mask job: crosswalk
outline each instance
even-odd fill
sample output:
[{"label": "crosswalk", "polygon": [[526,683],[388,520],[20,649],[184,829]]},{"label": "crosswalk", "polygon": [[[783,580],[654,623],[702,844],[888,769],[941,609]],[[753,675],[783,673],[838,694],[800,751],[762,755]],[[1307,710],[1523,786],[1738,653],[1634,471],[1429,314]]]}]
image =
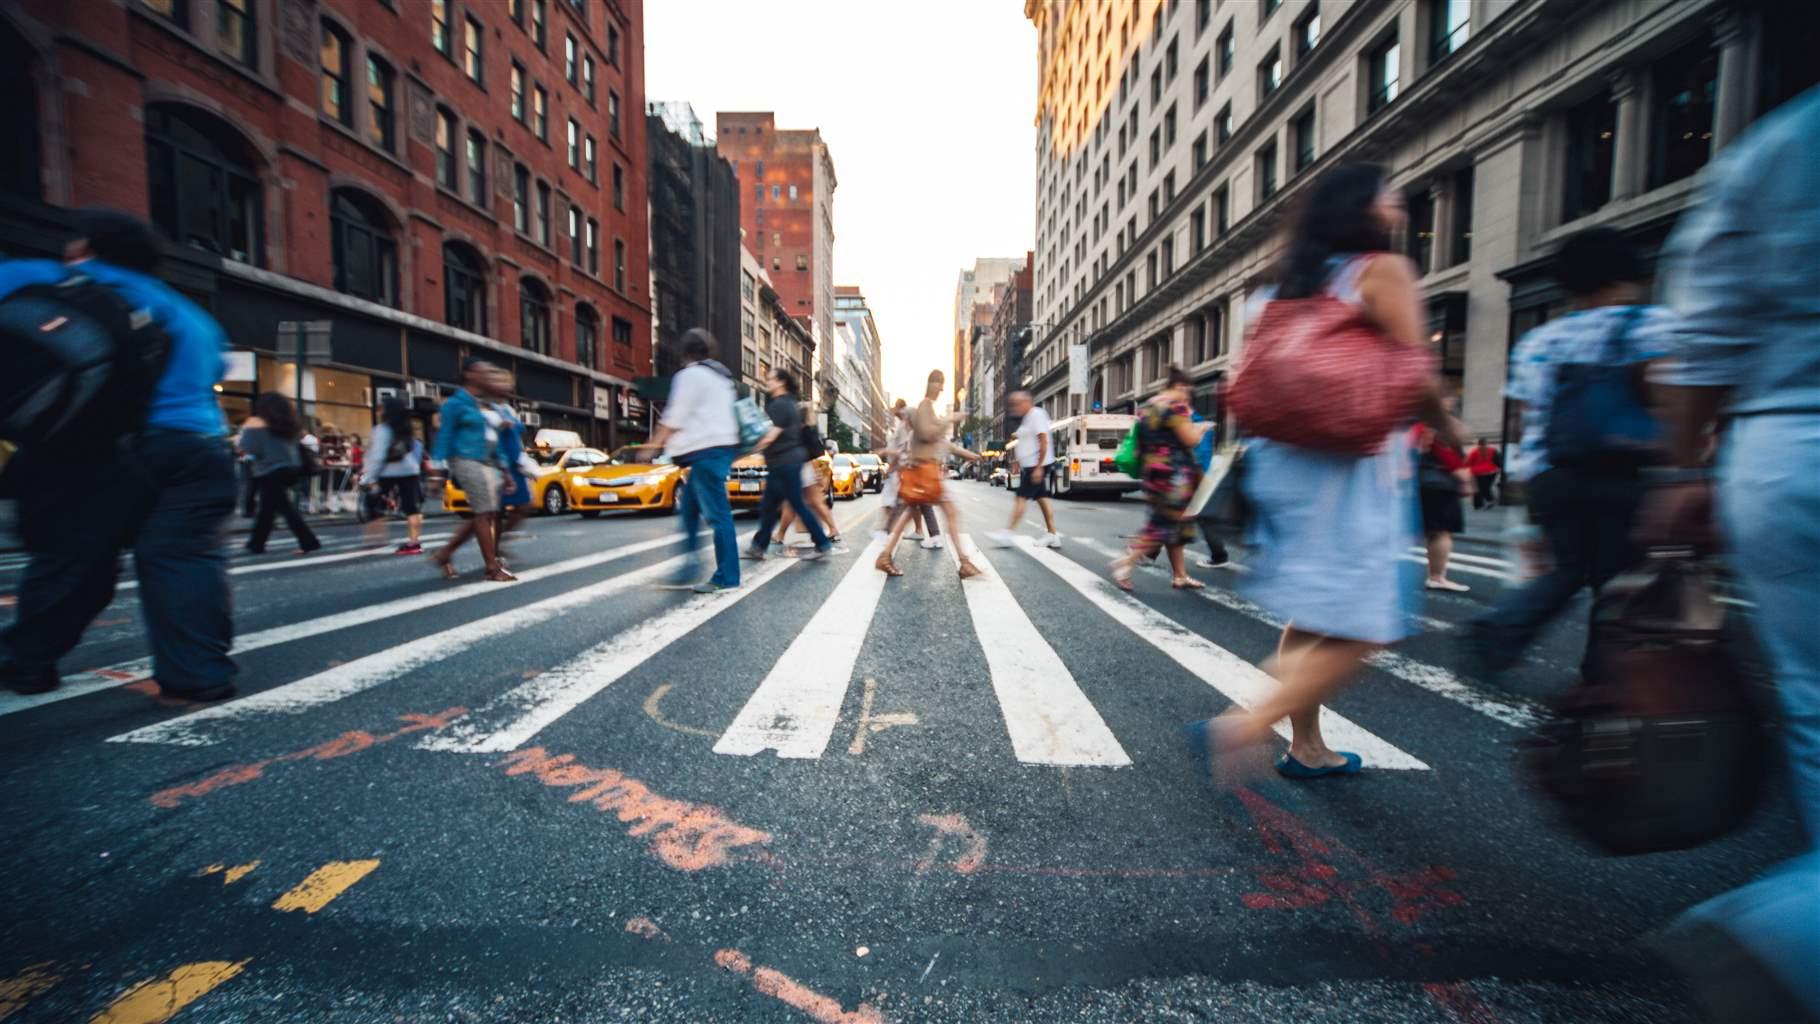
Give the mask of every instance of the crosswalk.
[{"label": "crosswalk", "polygon": [[[1159,608],[1113,587],[1101,572],[1075,559],[1113,552],[1092,540],[1071,541],[1073,555],[1028,544],[985,552],[961,536],[983,575],[964,584],[943,582],[959,590],[1004,745],[1019,764],[1066,768],[1127,768],[1135,761],[1093,700],[1064,657],[1068,647],[1039,627],[1031,614],[1033,578],[1046,581],[1036,601],[1075,601],[1105,625],[1095,645],[1141,643],[1234,705],[1254,706],[1277,685],[1266,672],[1202,632],[1201,618]],[[443,627],[231,700],[118,733],[110,743],[210,747],[267,723],[316,711],[426,671],[482,646],[650,588],[672,575],[684,561],[671,535],[520,570],[521,586],[648,555],[633,568]],[[826,757],[858,686],[855,672],[879,616],[892,614],[893,589],[872,564],[880,549],[876,541],[847,559],[815,568],[814,611],[730,719],[710,731],[714,756],[814,761]],[[722,593],[678,595],[631,627],[573,654],[557,654],[554,664],[480,702],[451,727],[417,738],[417,748],[461,755],[519,750],[622,679],[804,564],[786,556],[749,567],[743,587]],[[236,654],[303,641],[501,591],[498,584],[476,582],[440,588],[248,633],[236,642]],[[1509,728],[1525,728],[1539,720],[1538,708],[1517,698],[1491,693],[1443,668],[1388,651],[1373,660],[1373,668],[1428,697],[1441,697]],[[1379,732],[1398,723],[1366,724],[1325,708],[1322,728],[1332,745],[1357,752],[1373,768],[1417,772],[1429,770],[1419,735],[1395,742]],[[59,691],[34,697],[0,696],[0,717],[144,678],[150,664],[138,659],[75,674]],[[1236,594],[1210,587],[1199,595],[1223,610],[1269,626],[1281,625]],[[1001,573],[1015,562],[1016,590]]]}]

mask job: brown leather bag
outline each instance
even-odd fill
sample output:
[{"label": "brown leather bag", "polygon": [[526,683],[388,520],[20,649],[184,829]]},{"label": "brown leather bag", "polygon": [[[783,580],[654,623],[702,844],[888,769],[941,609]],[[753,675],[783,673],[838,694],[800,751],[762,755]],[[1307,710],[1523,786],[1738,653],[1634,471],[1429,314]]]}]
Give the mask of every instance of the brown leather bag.
[{"label": "brown leather bag", "polygon": [[939,503],[943,497],[943,485],[941,465],[938,461],[926,461],[906,466],[900,470],[899,497],[901,503],[913,505],[930,505]]}]

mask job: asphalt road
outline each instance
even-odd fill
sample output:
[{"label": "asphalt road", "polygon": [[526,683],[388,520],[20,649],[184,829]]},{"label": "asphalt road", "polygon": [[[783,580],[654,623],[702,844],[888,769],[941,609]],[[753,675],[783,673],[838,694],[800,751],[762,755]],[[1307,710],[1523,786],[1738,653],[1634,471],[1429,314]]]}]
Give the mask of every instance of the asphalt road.
[{"label": "asphalt road", "polygon": [[[1235,591],[1232,572],[1198,571],[1207,592],[1173,592],[1165,575],[1140,573],[1134,599],[1104,584],[1104,563],[1142,516],[1133,501],[1061,502],[1061,551],[986,547],[991,575],[962,585],[946,552],[902,548],[903,578],[887,581],[871,569],[876,496],[838,505],[851,551],[824,562],[750,562],[740,591],[705,597],[655,587],[679,551],[672,517],[536,520],[510,551],[519,584],[485,583],[470,548],[457,583],[353,528],[329,531],[324,553],[234,560],[242,697],[204,710],[160,700],[145,679],[135,590],[125,589],[66,663],[67,686],[49,699],[0,694],[0,866],[0,1017],[10,1021],[774,1021],[1673,1022],[1691,1019],[1681,984],[1639,950],[1636,939],[1696,900],[1734,885],[1796,849],[1796,824],[1779,795],[1740,833],[1693,852],[1626,859],[1600,857],[1558,830],[1514,775],[1513,748],[1542,699],[1566,682],[1584,632],[1568,621],[1496,688],[1460,674],[1450,631],[1496,593],[1507,565],[1495,549],[1463,549],[1458,575],[1474,592],[1429,601],[1430,632],[1402,644],[1335,704],[1330,734],[1377,766],[1356,778],[1214,790],[1184,756],[1178,730],[1259,686],[1276,628]],[[982,483],[954,483],[973,538],[1002,523],[1010,498]],[[19,559],[0,555],[0,603],[10,605]]]}]

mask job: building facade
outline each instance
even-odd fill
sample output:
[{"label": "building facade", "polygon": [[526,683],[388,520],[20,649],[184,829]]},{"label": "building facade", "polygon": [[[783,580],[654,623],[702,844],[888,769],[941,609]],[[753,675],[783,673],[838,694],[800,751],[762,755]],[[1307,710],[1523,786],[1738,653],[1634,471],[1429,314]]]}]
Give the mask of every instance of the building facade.
[{"label": "building facade", "polygon": [[731,165],[719,155],[692,109],[685,103],[651,103],[647,113],[649,164],[651,291],[653,306],[654,372],[638,380],[652,396],[667,392],[668,379],[681,365],[681,335],[692,327],[708,329],[720,347],[715,357],[730,368],[739,368],[751,337],[743,333],[751,322],[742,320],[742,302],[745,292],[738,181]]},{"label": "building facade", "polygon": [[[1039,37],[1038,184],[1034,308],[1040,334],[1027,353],[1027,381],[1052,414],[1131,410],[1179,363],[1196,378],[1196,407],[1219,420],[1218,394],[1243,334],[1245,301],[1271,270],[1286,212],[1317,173],[1346,161],[1384,164],[1409,201],[1410,227],[1396,243],[1416,263],[1443,372],[1472,434],[1516,437],[1502,392],[1509,349],[1519,334],[1563,310],[1562,296],[1550,280],[1550,254],[1562,238],[1585,227],[1610,224],[1654,250],[1690,201],[1696,173],[1757,116],[1815,81],[1816,6],[1706,0],[1283,0],[1145,0],[1117,6],[1069,0],[1026,0]],[[1083,346],[1089,366],[1071,376],[1070,360]],[[1085,393],[1070,388],[1070,376],[1085,377]]]},{"label": "building facade", "polygon": [[997,442],[1005,442],[1020,423],[1020,418],[1010,415],[1007,408],[1009,395],[1020,388],[1024,375],[1024,361],[1032,330],[1034,259],[1027,256],[1024,266],[1016,272],[1001,292],[994,309],[990,333],[993,340],[991,386],[980,414],[991,420],[990,436]]},{"label": "building facade", "polygon": [[[32,252],[47,240],[21,224],[58,222],[57,209],[102,204],[147,216],[179,250],[177,283],[219,318],[239,351],[222,403],[236,420],[261,389],[302,395],[309,415],[346,433],[366,434],[380,396],[411,396],[425,413],[457,382],[462,358],[483,354],[515,372],[517,402],[532,424],[570,428],[603,445],[642,436],[647,422],[629,384],[650,369],[642,22],[640,0],[426,0],[396,4],[358,0],[124,0],[102,4],[18,0],[0,7],[0,49],[7,53],[9,143],[30,154],[9,164],[3,242],[10,253]],[[302,373],[277,350],[280,321],[327,321],[330,345]]]},{"label": "building facade", "polygon": [[954,340],[953,371],[949,384],[956,394],[963,390],[971,394],[974,389],[974,348],[976,340],[976,329],[990,324],[993,290],[1008,281],[1023,263],[1017,257],[977,258],[972,268],[962,270],[958,275],[954,311]]},{"label": "building facade", "polygon": [[813,322],[812,334],[820,340],[832,337],[834,296],[832,267],[834,238],[833,204],[837,182],[829,149],[816,129],[778,130],[772,112],[722,112],[717,114],[716,139],[720,153],[732,163],[740,183],[741,213],[747,246],[766,267],[778,294],[791,314]]},{"label": "building facade", "polygon": [[888,433],[887,409],[882,384],[882,340],[873,314],[860,287],[836,285],[834,313],[838,329],[844,325],[852,342],[844,353],[846,364],[844,375],[852,392],[852,405],[858,420],[852,421],[856,433],[869,439],[873,447],[883,447]]}]

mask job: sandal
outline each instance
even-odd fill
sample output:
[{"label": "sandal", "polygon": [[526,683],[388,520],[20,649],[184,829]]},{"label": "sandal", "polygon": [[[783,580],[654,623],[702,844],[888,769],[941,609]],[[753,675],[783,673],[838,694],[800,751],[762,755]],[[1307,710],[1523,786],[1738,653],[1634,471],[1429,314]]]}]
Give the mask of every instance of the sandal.
[{"label": "sandal", "polygon": [[969,560],[963,558],[960,563],[958,574],[959,578],[963,580],[984,574],[983,570]]},{"label": "sandal", "polygon": [[498,582],[510,582],[517,581],[517,577],[506,568],[503,563],[499,563],[487,572],[486,579]]},{"label": "sandal", "polygon": [[459,575],[458,571],[452,565],[448,555],[441,553],[431,555],[429,560],[440,569],[445,579],[456,579]]},{"label": "sandal", "polygon": [[1134,588],[1130,576],[1130,567],[1122,557],[1109,563],[1109,573],[1114,584],[1121,590],[1127,592],[1133,592]]},{"label": "sandal", "polygon": [[875,568],[883,572],[889,577],[898,577],[904,575],[903,571],[897,567],[893,561],[887,556],[881,556],[875,563]]},{"label": "sandal", "polygon": [[1172,588],[1182,590],[1199,590],[1204,589],[1204,584],[1189,577],[1177,577],[1172,582]]}]

